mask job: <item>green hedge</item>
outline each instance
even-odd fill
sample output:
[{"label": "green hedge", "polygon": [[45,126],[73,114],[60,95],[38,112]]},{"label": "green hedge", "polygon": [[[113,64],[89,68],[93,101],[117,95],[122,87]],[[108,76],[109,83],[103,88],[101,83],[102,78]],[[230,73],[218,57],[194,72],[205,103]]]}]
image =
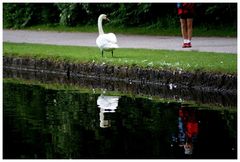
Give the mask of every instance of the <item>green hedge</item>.
[{"label": "green hedge", "polygon": [[[179,25],[179,21],[177,15],[176,3],[3,3],[3,24],[4,28],[20,28],[28,26],[44,24],[54,24],[66,26],[89,25],[96,24],[97,18],[99,14],[104,13],[110,17],[112,25],[128,27],[151,26],[155,27],[166,28]],[[196,12],[194,22],[195,25],[200,25],[231,26],[237,29],[237,3],[196,3]]]}]

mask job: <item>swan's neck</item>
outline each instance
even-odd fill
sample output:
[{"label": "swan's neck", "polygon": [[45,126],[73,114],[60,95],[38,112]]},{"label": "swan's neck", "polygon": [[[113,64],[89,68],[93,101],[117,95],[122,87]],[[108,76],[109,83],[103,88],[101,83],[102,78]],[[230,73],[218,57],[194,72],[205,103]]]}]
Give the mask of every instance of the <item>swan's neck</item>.
[{"label": "swan's neck", "polygon": [[102,17],[99,17],[98,20],[98,27],[99,35],[104,34],[103,28],[102,25]]}]

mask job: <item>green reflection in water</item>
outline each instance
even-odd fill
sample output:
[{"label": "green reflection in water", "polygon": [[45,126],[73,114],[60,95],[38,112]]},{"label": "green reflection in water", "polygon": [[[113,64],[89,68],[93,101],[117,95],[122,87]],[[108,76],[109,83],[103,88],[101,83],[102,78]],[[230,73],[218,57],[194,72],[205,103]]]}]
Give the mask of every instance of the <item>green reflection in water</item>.
[{"label": "green reflection in water", "polygon": [[[100,94],[82,93],[80,91],[56,90],[46,89],[40,86],[9,83],[4,83],[3,104],[4,123],[3,130],[3,158],[37,158],[46,159],[59,158],[63,159],[76,158],[122,158],[126,159],[131,158],[191,158],[236,158],[236,129],[236,121],[237,117],[236,112],[224,110],[220,111],[202,110],[198,108],[191,108],[185,107],[186,112],[194,113],[199,128],[197,142],[194,143],[194,148],[193,153],[190,157],[184,154],[183,147],[179,147],[179,141],[173,140],[179,132],[178,120],[179,118],[179,108],[183,107],[180,103],[170,102],[159,102],[141,98],[134,98],[122,96],[117,99],[117,108],[112,112],[106,112],[102,114],[98,101]],[[108,121],[103,129],[100,122],[101,119]],[[112,108],[108,108],[107,111]]]}]

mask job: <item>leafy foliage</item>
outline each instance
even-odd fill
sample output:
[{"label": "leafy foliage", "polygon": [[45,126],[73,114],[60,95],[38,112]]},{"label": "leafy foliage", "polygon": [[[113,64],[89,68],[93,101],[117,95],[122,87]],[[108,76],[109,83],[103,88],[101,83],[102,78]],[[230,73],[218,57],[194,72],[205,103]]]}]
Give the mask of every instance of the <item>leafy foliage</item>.
[{"label": "leafy foliage", "polygon": [[3,22],[5,27],[12,27],[17,28],[26,26],[32,18],[33,12],[33,6],[30,5],[32,4],[4,4],[3,10],[4,16]]},{"label": "leafy foliage", "polygon": [[[3,3],[3,22],[5,28],[20,28],[33,25],[46,24],[57,24],[65,26],[90,25],[96,24],[97,18],[99,14],[104,13],[108,15],[112,21],[110,25],[130,27],[132,26],[137,27],[141,26],[144,27],[154,28],[158,27],[163,28],[167,28],[179,25],[179,21],[177,15],[176,3]],[[237,27],[237,3],[196,3],[196,13],[194,21],[194,25],[216,25],[214,26],[223,25]]]},{"label": "leafy foliage", "polygon": [[15,3],[17,4],[11,3],[4,3],[3,6],[3,26],[6,28],[20,28],[37,24],[55,23],[58,22],[58,21],[56,17],[59,11],[56,8],[53,4],[49,4],[25,3]]},{"label": "leafy foliage", "polygon": [[76,26],[78,22],[79,24],[81,19],[82,21],[85,13],[81,5],[82,4],[72,3],[63,3],[65,4],[59,3],[61,4],[56,4],[56,5],[60,11],[59,18],[59,24],[65,26]]}]

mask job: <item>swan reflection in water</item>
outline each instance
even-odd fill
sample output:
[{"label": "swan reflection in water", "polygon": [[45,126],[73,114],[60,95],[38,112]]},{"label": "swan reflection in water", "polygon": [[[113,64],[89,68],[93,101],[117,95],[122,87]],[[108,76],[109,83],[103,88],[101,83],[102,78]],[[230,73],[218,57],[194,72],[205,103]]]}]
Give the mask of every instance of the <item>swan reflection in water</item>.
[{"label": "swan reflection in water", "polygon": [[100,109],[100,114],[99,112],[100,120],[100,127],[102,128],[106,128],[111,127],[111,121],[110,119],[106,119],[106,117],[104,115],[107,113],[114,113],[118,106],[118,102],[120,97],[118,96],[106,96],[101,94],[98,98],[97,100],[97,104]]}]

